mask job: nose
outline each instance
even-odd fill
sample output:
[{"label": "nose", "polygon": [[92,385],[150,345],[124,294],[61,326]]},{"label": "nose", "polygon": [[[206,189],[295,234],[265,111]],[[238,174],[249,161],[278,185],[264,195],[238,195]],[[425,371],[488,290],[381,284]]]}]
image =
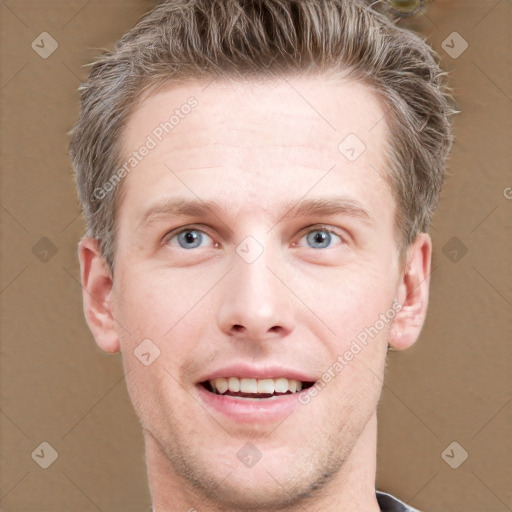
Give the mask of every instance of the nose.
[{"label": "nose", "polygon": [[294,302],[293,294],[287,287],[280,276],[285,274],[283,266],[278,263],[279,258],[270,258],[269,251],[265,250],[255,261],[249,263],[237,254],[234,254],[233,269],[223,281],[218,312],[218,325],[223,332],[235,338],[247,341],[257,342],[284,337],[293,331],[296,317],[294,310],[298,307]]}]

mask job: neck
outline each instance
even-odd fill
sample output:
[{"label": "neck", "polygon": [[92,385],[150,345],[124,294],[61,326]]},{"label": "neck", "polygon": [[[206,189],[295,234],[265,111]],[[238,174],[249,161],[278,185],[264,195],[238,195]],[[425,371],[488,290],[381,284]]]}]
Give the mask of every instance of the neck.
[{"label": "neck", "polygon": [[[312,497],[305,499],[291,508],[287,508],[286,512],[306,511],[311,512],[321,511],[326,512],[380,512],[375,493],[377,423],[376,412],[374,412],[348,457],[336,475]],[[172,512],[178,510],[193,512],[228,512],[225,508],[211,501],[209,497],[203,495],[185,479],[175,471],[172,463],[151,434],[144,430],[147,470],[154,512]],[[260,509],[246,509],[250,512],[260,512]],[[198,509],[194,508],[193,504],[200,504]],[[271,512],[269,508],[265,512]]]}]

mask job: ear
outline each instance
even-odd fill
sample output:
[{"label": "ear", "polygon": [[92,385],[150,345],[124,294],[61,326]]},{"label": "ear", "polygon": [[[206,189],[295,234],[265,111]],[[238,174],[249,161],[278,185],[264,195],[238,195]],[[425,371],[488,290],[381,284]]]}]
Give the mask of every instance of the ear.
[{"label": "ear", "polygon": [[391,348],[399,350],[407,348],[416,341],[422,328],[426,315],[428,301],[432,247],[430,236],[426,233],[420,233],[409,247],[407,251],[407,260],[399,284],[397,292],[397,300],[402,305],[393,322],[390,333],[389,344]]},{"label": "ear", "polygon": [[90,237],[84,237],[80,242],[78,248],[78,255],[80,263],[84,313],[88,325],[99,347],[108,353],[115,353],[120,351],[120,343],[115,328],[115,323],[111,309],[111,293],[113,282],[110,270],[99,249],[98,239]]}]

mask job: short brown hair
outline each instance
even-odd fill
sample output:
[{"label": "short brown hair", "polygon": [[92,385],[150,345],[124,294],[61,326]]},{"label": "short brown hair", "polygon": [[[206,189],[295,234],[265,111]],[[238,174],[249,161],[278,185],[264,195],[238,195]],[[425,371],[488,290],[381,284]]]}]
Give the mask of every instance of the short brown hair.
[{"label": "short brown hair", "polygon": [[454,112],[437,56],[420,36],[399,27],[382,13],[382,1],[361,0],[167,0],[143,17],[139,23],[119,40],[113,51],[104,53],[93,65],[87,81],[80,86],[81,114],[71,133],[70,150],[79,196],[86,219],[88,235],[97,237],[103,255],[112,271],[114,264],[115,240],[115,218],[121,187],[117,186],[111,195],[98,199],[97,189],[114,177],[122,161],[119,141],[130,114],[142,93],[167,83],[219,79],[277,78],[282,75],[339,72],[370,87],[383,102],[390,134],[386,175],[391,185],[397,204],[396,222],[405,248],[419,232],[426,231],[438,201],[447,158],[453,142],[450,117]]}]

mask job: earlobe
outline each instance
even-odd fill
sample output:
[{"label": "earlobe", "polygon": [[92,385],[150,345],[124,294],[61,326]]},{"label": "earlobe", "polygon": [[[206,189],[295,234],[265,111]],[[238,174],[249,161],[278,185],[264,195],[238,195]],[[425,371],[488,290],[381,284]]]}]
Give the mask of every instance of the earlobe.
[{"label": "earlobe", "polygon": [[113,282],[110,271],[100,251],[97,239],[90,237],[84,237],[80,242],[78,248],[78,254],[80,262],[84,314],[88,325],[99,347],[108,353],[115,353],[120,351],[120,345],[111,308],[111,294]]},{"label": "earlobe", "polygon": [[425,233],[420,233],[408,249],[407,260],[397,291],[397,301],[402,305],[393,322],[390,333],[389,344],[390,348],[398,350],[409,347],[417,340],[425,320],[428,303],[432,246],[430,236]]}]

